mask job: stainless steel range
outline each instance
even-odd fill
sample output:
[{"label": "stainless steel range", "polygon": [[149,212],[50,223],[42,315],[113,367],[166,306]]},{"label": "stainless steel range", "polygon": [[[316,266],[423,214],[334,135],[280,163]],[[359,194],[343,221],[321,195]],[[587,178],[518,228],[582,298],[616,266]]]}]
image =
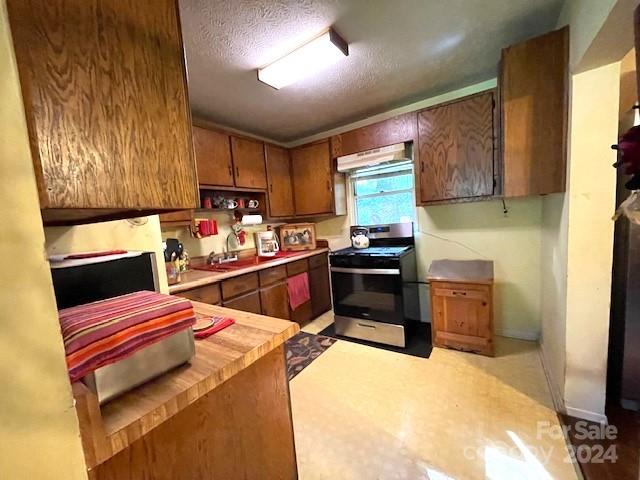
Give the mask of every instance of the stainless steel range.
[{"label": "stainless steel range", "polygon": [[336,334],[360,339],[402,347],[406,345],[405,320],[419,318],[419,305],[416,278],[416,259],[414,246],[413,225],[409,223],[366,226],[351,226],[351,234],[358,233],[364,229],[369,239],[369,248],[348,248],[332,252],[330,257],[332,288],[334,306]]}]

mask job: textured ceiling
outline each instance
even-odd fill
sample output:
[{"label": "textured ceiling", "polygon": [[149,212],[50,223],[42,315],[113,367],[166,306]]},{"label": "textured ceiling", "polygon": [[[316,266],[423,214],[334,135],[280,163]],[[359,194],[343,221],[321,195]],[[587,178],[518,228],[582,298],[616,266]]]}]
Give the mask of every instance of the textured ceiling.
[{"label": "textured ceiling", "polygon": [[[483,80],[495,77],[501,48],[554,28],[563,0],[300,0],[180,0],[188,70],[190,98],[194,114],[217,123],[283,142],[287,142],[377,114],[408,103]],[[256,69],[278,58],[323,30],[331,25],[349,44],[350,55],[317,75],[276,91],[257,80]]]}]

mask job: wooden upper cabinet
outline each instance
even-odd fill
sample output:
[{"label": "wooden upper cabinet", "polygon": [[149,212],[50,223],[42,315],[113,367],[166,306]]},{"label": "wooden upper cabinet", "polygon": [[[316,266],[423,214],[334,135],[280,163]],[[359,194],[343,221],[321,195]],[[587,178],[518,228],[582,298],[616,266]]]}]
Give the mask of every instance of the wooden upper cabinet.
[{"label": "wooden upper cabinet", "polygon": [[222,186],[234,186],[233,167],[231,153],[230,136],[225,133],[196,126],[193,126],[193,140],[195,152],[199,184],[203,185]]},{"label": "wooden upper cabinet", "polygon": [[269,212],[271,217],[289,217],[295,215],[293,196],[291,169],[289,151],[283,148],[267,144],[265,149],[266,153],[266,164],[268,184]]},{"label": "wooden upper cabinet", "polygon": [[478,197],[485,197],[493,195],[494,176],[494,107],[493,92],[489,91],[418,112],[418,136],[419,140],[418,165],[418,178],[421,203],[437,202]]},{"label": "wooden upper cabinet", "polygon": [[43,218],[46,224],[80,223],[111,218],[121,218],[165,210],[195,208],[198,198],[182,40],[176,0],[143,0],[132,2],[117,0],[87,0],[82,2],[63,0],[8,0],[7,4],[21,85],[31,149],[36,175]]},{"label": "wooden upper cabinet", "polygon": [[504,164],[504,197],[512,197],[545,194],[565,191],[568,105],[568,52],[569,43],[568,28],[561,29],[502,50],[500,82],[502,113],[502,144]]},{"label": "wooden upper cabinet", "polygon": [[333,174],[332,163],[329,144],[329,139],[296,148],[290,149],[295,206],[296,215],[311,215],[332,213],[334,209]]},{"label": "wooden upper cabinet", "polygon": [[235,186],[243,188],[248,188],[267,189],[267,180],[265,166],[264,143],[259,141],[243,137],[231,136],[231,145],[234,168]]},{"label": "wooden upper cabinet", "polygon": [[332,157],[337,157],[351,154],[400,143],[415,141],[416,137],[416,112],[410,112],[373,124],[362,127],[331,137]]}]

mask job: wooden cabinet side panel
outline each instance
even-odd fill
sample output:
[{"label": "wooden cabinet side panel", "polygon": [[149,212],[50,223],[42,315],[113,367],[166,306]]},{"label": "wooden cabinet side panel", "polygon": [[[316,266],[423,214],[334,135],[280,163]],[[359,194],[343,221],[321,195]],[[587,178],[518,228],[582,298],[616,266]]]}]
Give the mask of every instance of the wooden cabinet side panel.
[{"label": "wooden cabinet side panel", "polygon": [[22,87],[31,145],[38,177],[43,208],[135,208],[148,209],[193,208],[197,206],[197,183],[191,136],[191,125],[177,3],[173,0],[124,2],[113,0],[77,2],[66,0],[35,1],[9,0],[7,4]]},{"label": "wooden cabinet side panel", "polygon": [[420,187],[421,201],[426,202],[489,196],[493,194],[494,168],[494,104],[492,92],[486,92],[471,97],[428,109],[418,113],[419,146],[419,165],[418,175]]},{"label": "wooden cabinet side panel", "polygon": [[326,312],[332,308],[330,280],[328,267],[327,263],[309,270],[309,279],[311,295],[311,301],[312,317],[315,318]]},{"label": "wooden cabinet side panel", "polygon": [[502,140],[504,164],[504,196],[511,197],[565,192],[568,107],[568,58],[569,44],[568,29],[564,28],[502,50],[500,81],[502,120]]},{"label": "wooden cabinet side panel", "polygon": [[235,376],[134,443],[129,447],[93,470],[92,475],[97,480],[125,480],[144,479],[167,480],[184,479],[197,480],[247,478],[297,479],[297,471],[290,402],[283,345]]},{"label": "wooden cabinet side panel", "polygon": [[292,175],[295,205],[295,214],[300,215],[307,215],[332,213],[334,208],[333,179],[333,172],[330,152],[329,141],[328,140],[305,146],[291,149]]},{"label": "wooden cabinet side panel", "polygon": [[234,181],[231,155],[230,136],[225,133],[207,129],[193,125],[193,138],[198,176],[199,184],[205,185],[224,186],[234,186]]},{"label": "wooden cabinet side panel", "polygon": [[266,155],[266,163],[268,186],[268,190],[269,212],[271,217],[288,217],[293,216],[295,212],[294,208],[293,193],[290,158],[288,150],[271,145],[266,145],[265,149]]},{"label": "wooden cabinet side panel", "polygon": [[250,138],[231,136],[232,160],[233,158],[235,184],[237,187],[248,188],[267,189],[267,183],[264,150],[264,143]]}]

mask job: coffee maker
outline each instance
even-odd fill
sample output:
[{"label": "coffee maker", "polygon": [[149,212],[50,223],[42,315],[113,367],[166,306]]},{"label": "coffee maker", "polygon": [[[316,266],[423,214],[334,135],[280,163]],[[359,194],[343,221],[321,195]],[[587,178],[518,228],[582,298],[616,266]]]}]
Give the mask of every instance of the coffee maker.
[{"label": "coffee maker", "polygon": [[279,246],[277,236],[274,231],[269,229],[269,230],[255,233],[255,242],[257,250],[259,256],[264,256],[266,257],[275,256],[279,250]]}]

